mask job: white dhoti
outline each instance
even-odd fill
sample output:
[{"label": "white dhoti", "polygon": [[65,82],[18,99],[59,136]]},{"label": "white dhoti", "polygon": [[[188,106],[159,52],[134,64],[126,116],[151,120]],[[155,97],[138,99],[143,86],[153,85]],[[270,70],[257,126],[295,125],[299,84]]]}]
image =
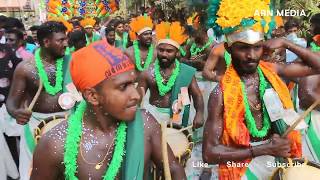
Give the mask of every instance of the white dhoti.
[{"label": "white dhoti", "polygon": [[[241,177],[241,180],[269,180],[272,176],[277,167],[277,163],[276,162],[275,157],[267,155],[263,156],[261,156],[253,158],[248,165],[244,176]],[[211,179],[209,180],[218,180],[218,168],[219,167],[215,166],[212,168],[212,172]],[[256,146],[270,142],[268,140],[266,141],[250,143],[252,147],[253,146]],[[235,166],[237,165],[232,165],[230,162],[230,166]]]},{"label": "white dhoti", "polygon": [[48,113],[49,114],[39,113],[33,112],[29,122],[29,129],[25,128],[25,126],[22,135],[21,133],[20,150],[20,159],[19,157],[20,163],[19,168],[21,179],[22,180],[29,180],[30,176],[30,171],[32,164],[32,157],[33,157],[32,153],[27,144],[28,143],[29,143],[27,139],[27,132],[26,131],[30,130],[30,131],[34,136],[34,131],[40,123],[43,120],[49,117],[58,116],[63,116],[67,113],[66,112]]},{"label": "white dhoti", "polygon": [[165,121],[168,122],[170,121],[170,109],[168,108],[160,108],[150,104],[151,103],[146,103],[145,102],[144,107],[150,114],[152,114],[155,119],[161,124],[161,122]]},{"label": "white dhoti", "polygon": [[7,179],[7,176],[12,177],[10,178],[16,179],[19,177],[19,173],[8,146],[3,134],[5,133],[10,135],[10,130],[12,126],[12,123],[10,126],[9,122],[6,122],[7,114],[6,108],[4,104],[0,109],[0,125],[1,123],[0,130],[0,155],[1,153],[0,160],[0,179],[4,179],[3,180]]},{"label": "white dhoti", "polygon": [[309,125],[307,129],[302,131],[302,156],[310,161],[317,162],[315,163],[320,163],[320,112],[314,110],[305,118],[305,122]]},{"label": "white dhoti", "polygon": [[[308,161],[312,161],[318,163],[320,163],[320,112],[315,110],[313,110],[305,119],[306,124],[307,122],[308,128],[301,131],[302,137],[302,157],[307,159]],[[298,96],[298,87],[295,87],[296,93],[294,94],[295,102],[295,106],[299,114],[303,114],[304,110],[301,109],[299,105],[300,104]]]},{"label": "white dhoti", "polygon": [[15,119],[9,115],[5,108],[3,111],[2,109],[2,116],[6,118],[3,119],[5,120],[7,125],[5,131],[5,133],[9,136],[20,136],[20,145],[19,164],[20,180],[29,180],[30,178],[30,173],[32,158],[33,157],[32,152],[29,145],[27,144],[30,144],[30,138],[34,138],[34,131],[37,127],[41,121],[49,117],[58,116],[63,116],[67,113],[65,112],[49,113],[48,114],[40,113],[33,112],[29,122],[28,121],[28,125],[24,125],[24,126],[17,124]]}]

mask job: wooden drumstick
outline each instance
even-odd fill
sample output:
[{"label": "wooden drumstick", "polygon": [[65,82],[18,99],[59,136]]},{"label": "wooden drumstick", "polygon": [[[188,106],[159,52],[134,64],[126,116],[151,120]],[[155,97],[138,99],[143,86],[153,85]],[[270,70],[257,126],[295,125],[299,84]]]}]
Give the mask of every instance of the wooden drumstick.
[{"label": "wooden drumstick", "polygon": [[162,121],[161,123],[162,139],[162,150],[163,164],[164,168],[165,180],[171,180],[171,175],[170,170],[168,157],[167,144],[166,135],[167,137],[166,131],[167,125],[166,121]]},{"label": "wooden drumstick", "polygon": [[145,93],[146,93],[144,87],[140,87],[141,91],[141,96],[142,96],[140,104],[140,107],[144,107]]},{"label": "wooden drumstick", "polygon": [[296,119],[293,125],[288,128],[282,136],[282,137],[286,137],[289,133],[295,129],[299,123],[303,121],[308,114],[319,104],[320,104],[320,99],[316,100],[301,116],[297,119],[297,121]]},{"label": "wooden drumstick", "polygon": [[30,104],[28,108],[29,111],[33,111],[32,110],[37,100],[38,99],[43,87],[43,84],[41,80],[40,80],[38,89],[35,95]]}]

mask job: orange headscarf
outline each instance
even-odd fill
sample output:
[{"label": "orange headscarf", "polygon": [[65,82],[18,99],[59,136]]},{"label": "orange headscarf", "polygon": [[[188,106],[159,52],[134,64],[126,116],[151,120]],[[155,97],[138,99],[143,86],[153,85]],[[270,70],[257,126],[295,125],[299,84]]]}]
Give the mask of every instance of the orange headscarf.
[{"label": "orange headscarf", "polygon": [[104,80],[121,73],[134,69],[135,67],[128,57],[121,52],[121,50],[117,49],[106,42],[106,40],[102,40],[91,44],[88,46],[77,51],[72,54],[72,59],[70,67],[70,71],[73,82],[79,91],[83,91],[84,89],[93,87]]}]

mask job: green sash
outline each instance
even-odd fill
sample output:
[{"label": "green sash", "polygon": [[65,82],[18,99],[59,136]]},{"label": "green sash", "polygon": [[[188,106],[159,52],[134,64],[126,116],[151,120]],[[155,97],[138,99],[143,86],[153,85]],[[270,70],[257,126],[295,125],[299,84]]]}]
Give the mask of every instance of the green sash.
[{"label": "green sash", "polygon": [[139,108],[136,113],[135,120],[127,124],[128,126],[127,131],[126,152],[123,163],[122,170],[122,178],[120,179],[127,180],[131,180],[135,179],[138,180],[142,180],[143,178],[144,166],[144,125],[142,116],[141,111]]},{"label": "green sash", "polygon": [[[180,93],[181,89],[181,87],[188,87],[190,84],[195,73],[196,73],[196,69],[183,63],[181,63],[181,67],[180,72],[176,80],[172,90],[171,92],[170,105],[170,117],[172,117],[173,116],[172,105],[174,101],[178,98],[178,94]],[[184,127],[188,126],[189,113],[190,109],[190,105],[188,105],[184,107],[184,111],[182,121],[182,126]]]},{"label": "green sash", "polygon": [[232,61],[231,58],[231,54],[229,54],[225,49],[224,56],[224,57],[227,67],[229,67]]},{"label": "green sash", "polygon": [[306,123],[308,124],[308,128],[306,132],[306,135],[311,145],[311,147],[308,147],[312,149],[311,151],[313,155],[314,153],[318,161],[320,160],[320,139],[311,120],[311,113],[309,113],[305,119]]},{"label": "green sash", "polygon": [[67,92],[66,85],[67,85],[72,82],[72,80],[70,72],[70,63],[72,58],[71,57],[71,53],[69,53],[65,55],[63,63],[63,92]]}]

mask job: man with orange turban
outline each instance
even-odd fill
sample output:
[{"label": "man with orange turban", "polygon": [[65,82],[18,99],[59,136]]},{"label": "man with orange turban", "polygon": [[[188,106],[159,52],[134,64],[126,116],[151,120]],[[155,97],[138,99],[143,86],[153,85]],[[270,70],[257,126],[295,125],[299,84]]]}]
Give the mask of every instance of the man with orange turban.
[{"label": "man with orange turban", "polygon": [[[31,179],[58,179],[63,176],[66,179],[122,179],[127,180],[138,179],[140,180],[147,176],[152,161],[158,168],[163,169],[163,163],[162,152],[159,151],[161,143],[161,132],[160,127],[152,115],[146,111],[142,111],[137,107],[140,100],[140,96],[134,85],[137,77],[134,66],[130,59],[118,49],[108,44],[105,39],[91,44],[87,47],[81,49],[73,54],[70,69],[71,76],[77,90],[81,92],[84,99],[77,107],[68,120],[61,123],[56,127],[41,138],[34,155],[33,169]],[[183,169],[176,161],[170,148],[168,149],[170,168],[173,179],[179,180],[186,179]]]}]

